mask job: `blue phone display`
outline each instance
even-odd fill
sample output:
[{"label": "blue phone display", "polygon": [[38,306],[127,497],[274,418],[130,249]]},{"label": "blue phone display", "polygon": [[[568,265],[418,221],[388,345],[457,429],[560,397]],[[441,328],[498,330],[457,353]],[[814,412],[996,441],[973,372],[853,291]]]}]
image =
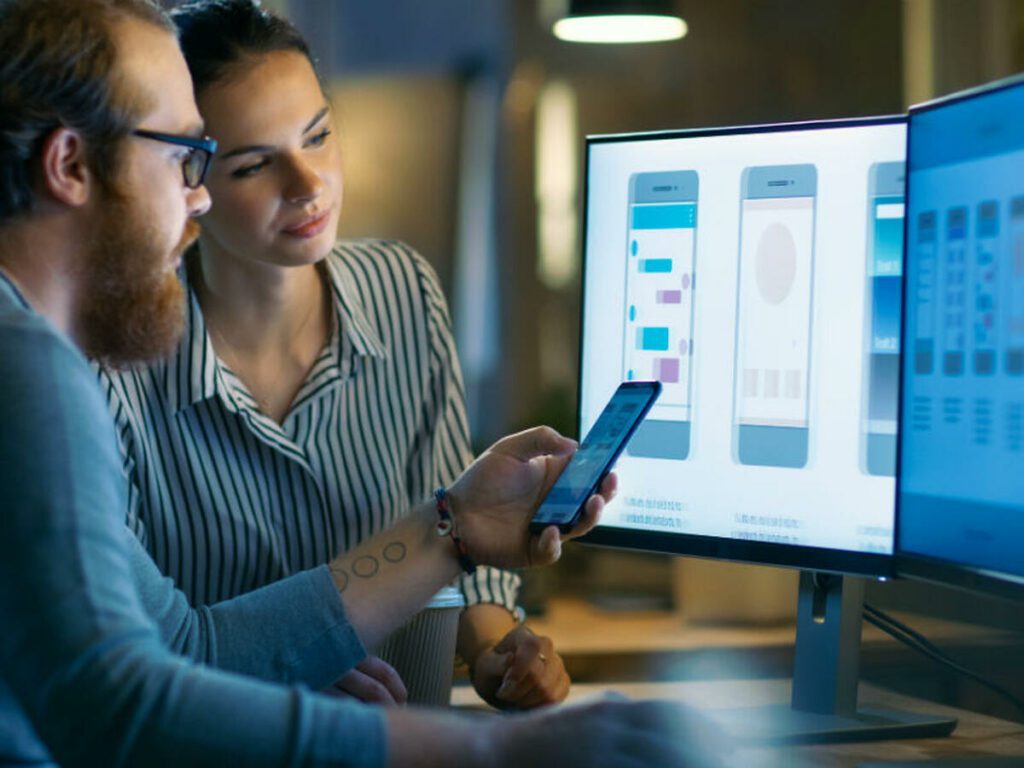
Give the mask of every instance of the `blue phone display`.
[{"label": "blue phone display", "polygon": [[624,382],[616,391],[569,463],[547,495],[531,523],[531,529],[536,530],[552,525],[557,525],[564,531],[575,525],[585,501],[595,492],[600,481],[610,469],[641,421],[653,405],[661,390],[661,385],[658,381]]}]

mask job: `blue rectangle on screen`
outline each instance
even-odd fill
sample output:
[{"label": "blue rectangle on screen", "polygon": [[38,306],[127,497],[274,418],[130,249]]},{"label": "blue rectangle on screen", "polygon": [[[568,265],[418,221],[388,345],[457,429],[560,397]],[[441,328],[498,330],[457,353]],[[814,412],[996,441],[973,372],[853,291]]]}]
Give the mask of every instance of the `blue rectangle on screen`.
[{"label": "blue rectangle on screen", "polygon": [[695,227],[696,205],[691,203],[684,204],[644,205],[635,205],[632,210],[632,229],[682,229]]},{"label": "blue rectangle on screen", "polygon": [[902,299],[901,277],[884,276],[874,278],[872,282],[872,328],[871,351],[878,354],[899,354],[901,305]]},{"label": "blue rectangle on screen", "polygon": [[637,329],[637,336],[636,343],[638,349],[652,351],[667,351],[669,347],[669,329],[666,327],[642,327]]},{"label": "blue rectangle on screen", "polygon": [[898,276],[902,274],[903,242],[903,216],[889,216],[883,217],[878,215],[883,206],[894,206],[903,204],[903,197],[883,197],[876,199],[876,216],[874,224],[874,254],[873,275],[878,276]]},{"label": "blue rectangle on screen", "polygon": [[640,259],[638,268],[640,273],[669,273],[672,271],[673,259],[661,258],[659,259]]}]

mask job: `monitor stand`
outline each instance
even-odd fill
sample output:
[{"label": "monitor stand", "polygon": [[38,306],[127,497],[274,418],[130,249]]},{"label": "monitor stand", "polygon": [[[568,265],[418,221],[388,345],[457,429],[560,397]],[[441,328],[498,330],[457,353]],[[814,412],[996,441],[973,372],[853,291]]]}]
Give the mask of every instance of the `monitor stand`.
[{"label": "monitor stand", "polygon": [[715,710],[707,713],[740,742],[757,744],[816,743],[948,736],[958,724],[955,718],[940,718],[908,712],[857,706],[857,695],[864,587],[864,579],[803,571],[800,578],[795,654],[791,704],[739,709]]}]

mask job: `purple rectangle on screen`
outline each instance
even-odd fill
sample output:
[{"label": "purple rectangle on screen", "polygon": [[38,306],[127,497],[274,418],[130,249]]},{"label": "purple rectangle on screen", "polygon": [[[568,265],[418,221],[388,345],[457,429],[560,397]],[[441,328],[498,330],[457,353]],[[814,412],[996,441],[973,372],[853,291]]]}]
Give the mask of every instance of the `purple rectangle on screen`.
[{"label": "purple rectangle on screen", "polygon": [[658,290],[656,297],[657,303],[666,304],[679,304],[682,300],[682,290]]},{"label": "purple rectangle on screen", "polygon": [[678,358],[657,358],[655,361],[655,378],[664,383],[678,383],[680,372],[680,362]]}]

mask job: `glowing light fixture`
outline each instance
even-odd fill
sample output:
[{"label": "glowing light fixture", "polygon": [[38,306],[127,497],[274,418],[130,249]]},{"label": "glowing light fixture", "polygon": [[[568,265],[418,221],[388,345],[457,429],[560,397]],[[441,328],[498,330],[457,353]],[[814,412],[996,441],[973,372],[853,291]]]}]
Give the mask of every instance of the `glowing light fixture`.
[{"label": "glowing light fixture", "polygon": [[632,43],[666,41],[680,39],[688,32],[687,23],[673,11],[672,0],[569,0],[562,3],[564,11],[553,25],[553,33],[560,39],[572,42],[605,43]]}]

